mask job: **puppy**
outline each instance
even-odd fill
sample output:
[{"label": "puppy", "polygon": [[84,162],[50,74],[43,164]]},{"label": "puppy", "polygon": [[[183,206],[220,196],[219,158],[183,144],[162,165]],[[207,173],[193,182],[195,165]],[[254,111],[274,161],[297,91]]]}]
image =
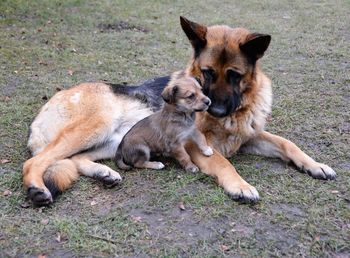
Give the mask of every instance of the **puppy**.
[{"label": "puppy", "polygon": [[130,166],[140,168],[161,169],[165,167],[162,162],[150,161],[151,156],[158,154],[175,157],[186,171],[194,172],[198,172],[198,167],[194,165],[185,149],[185,144],[190,140],[194,142],[205,156],[211,156],[214,152],[207,144],[205,137],[195,126],[195,112],[206,111],[211,103],[210,99],[203,94],[201,87],[197,81],[191,77],[181,77],[172,81],[163,91],[161,95],[165,102],[163,108],[159,111],[145,118],[132,127],[122,140],[116,152],[115,161],[119,168],[124,169],[130,169]]}]

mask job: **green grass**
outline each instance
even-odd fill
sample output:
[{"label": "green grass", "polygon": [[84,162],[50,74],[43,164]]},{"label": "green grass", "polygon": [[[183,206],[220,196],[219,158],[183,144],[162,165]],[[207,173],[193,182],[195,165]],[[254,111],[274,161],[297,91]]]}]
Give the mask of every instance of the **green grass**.
[{"label": "green grass", "polygon": [[[311,257],[346,257],[350,255],[350,217],[349,190],[350,150],[349,145],[350,123],[349,103],[350,99],[349,46],[350,1],[215,1],[118,1],[106,0],[100,1],[2,0],[0,4],[0,159],[11,161],[0,165],[0,257],[16,257],[46,255],[50,257],[137,257],[229,257],[236,256],[253,257],[294,256]],[[122,173],[125,179],[122,185],[110,190],[89,178],[82,178],[49,208],[27,207],[21,181],[21,166],[29,156],[26,146],[29,125],[41,106],[56,92],[56,88],[66,88],[81,81],[102,81],[137,83],[154,76],[166,75],[185,67],[191,52],[189,43],[179,25],[180,14],[204,24],[225,24],[235,27],[246,27],[254,31],[273,35],[271,45],[262,61],[264,71],[273,80],[274,96],[273,117],[267,130],[292,140],[315,159],[333,167],[338,173],[337,181],[327,182],[314,180],[278,160],[246,155],[236,155],[231,159],[240,174],[259,191],[262,200],[256,205],[243,205],[232,201],[212,179],[202,174],[187,174],[169,160],[165,171],[134,171]],[[149,29],[148,33],[127,30],[116,32],[99,30],[99,24],[112,24],[123,20],[132,25]],[[182,202],[187,210],[181,212],[177,206]],[[10,189],[11,195],[2,194]],[[106,163],[115,168],[112,162]]]}]

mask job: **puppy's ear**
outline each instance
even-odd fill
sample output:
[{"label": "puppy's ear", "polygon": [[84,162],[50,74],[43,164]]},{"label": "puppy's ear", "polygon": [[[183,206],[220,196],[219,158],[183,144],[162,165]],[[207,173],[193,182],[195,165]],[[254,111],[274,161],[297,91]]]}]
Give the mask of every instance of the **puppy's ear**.
[{"label": "puppy's ear", "polygon": [[202,83],[199,77],[194,77],[194,78],[198,83],[202,88]]},{"label": "puppy's ear", "polygon": [[161,95],[164,101],[168,103],[169,104],[171,104],[175,102],[175,96],[178,90],[178,88],[176,84],[175,86],[171,87],[169,87],[169,86],[164,89]]},{"label": "puppy's ear", "polygon": [[180,15],[180,20],[181,26],[191,43],[194,49],[195,55],[196,58],[200,53],[202,49],[206,46],[207,41],[206,39],[207,27],[196,23],[189,20],[181,16]]},{"label": "puppy's ear", "polygon": [[252,62],[255,62],[264,55],[264,53],[268,47],[270,43],[271,39],[271,36],[266,34],[253,33],[247,36],[246,42],[240,45],[240,49],[250,58]]}]

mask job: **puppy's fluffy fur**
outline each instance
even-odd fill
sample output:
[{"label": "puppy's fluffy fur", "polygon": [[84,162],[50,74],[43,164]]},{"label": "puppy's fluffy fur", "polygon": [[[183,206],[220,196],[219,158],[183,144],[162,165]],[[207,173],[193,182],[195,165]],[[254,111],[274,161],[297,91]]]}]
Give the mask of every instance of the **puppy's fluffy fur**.
[{"label": "puppy's fluffy fur", "polygon": [[198,171],[198,167],[194,165],[185,149],[185,144],[190,140],[196,143],[199,148],[204,155],[209,156],[213,154],[212,149],[207,145],[205,137],[198,130],[195,125],[195,112],[206,111],[211,103],[210,99],[204,95],[198,82],[193,77],[182,77],[172,81],[162,92],[162,96],[165,102],[164,106],[161,110],[137,123],[124,137],[117,150],[115,160],[119,168],[124,169],[130,169],[130,166],[141,168],[161,169],[165,166],[160,162],[150,161],[151,156],[155,154],[160,154],[174,157],[187,171],[195,172]]}]

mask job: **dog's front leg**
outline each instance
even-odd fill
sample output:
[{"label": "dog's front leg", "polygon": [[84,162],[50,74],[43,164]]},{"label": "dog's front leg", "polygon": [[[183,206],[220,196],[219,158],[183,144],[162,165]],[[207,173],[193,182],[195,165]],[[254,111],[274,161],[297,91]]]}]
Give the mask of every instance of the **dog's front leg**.
[{"label": "dog's front leg", "polygon": [[277,157],[287,162],[292,162],[302,171],[307,173],[314,178],[318,179],[331,180],[335,179],[336,175],[335,171],[331,168],[325,164],[319,163],[314,160],[306,154],[292,142],[282,137],[264,131],[256,137],[251,140],[241,147],[240,151],[250,153],[258,154],[263,156],[272,157]]},{"label": "dog's front leg", "polygon": [[192,142],[187,145],[186,148],[193,162],[199,167],[201,171],[207,174],[216,178],[219,185],[223,187],[226,192],[234,199],[238,200],[251,202],[255,202],[259,200],[259,194],[256,189],[245,181],[236,171],[232,164],[227,159],[214,149],[214,153],[212,156],[208,157],[202,155],[198,147]]}]

